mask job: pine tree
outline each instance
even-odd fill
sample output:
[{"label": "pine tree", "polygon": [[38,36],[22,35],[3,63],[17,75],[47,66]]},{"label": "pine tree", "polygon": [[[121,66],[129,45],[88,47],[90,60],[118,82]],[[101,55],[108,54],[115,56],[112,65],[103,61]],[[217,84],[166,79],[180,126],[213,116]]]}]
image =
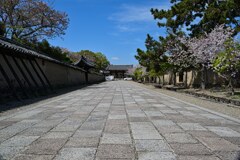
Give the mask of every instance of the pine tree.
[{"label": "pine tree", "polygon": [[209,33],[214,27],[218,25],[225,24],[234,28],[236,35],[240,30],[240,24],[239,20],[240,12],[240,0],[171,0],[172,5],[170,10],[166,10],[150,9],[155,19],[160,19],[159,26],[162,27],[167,27],[171,28],[175,32],[180,28],[186,26],[189,31],[191,32],[191,36],[199,36],[205,32]]}]

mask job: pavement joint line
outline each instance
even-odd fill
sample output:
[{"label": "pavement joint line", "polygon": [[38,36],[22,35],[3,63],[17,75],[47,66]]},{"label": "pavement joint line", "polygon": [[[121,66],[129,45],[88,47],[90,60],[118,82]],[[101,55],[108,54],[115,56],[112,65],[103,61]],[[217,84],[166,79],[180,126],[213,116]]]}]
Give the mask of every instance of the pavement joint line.
[{"label": "pavement joint line", "polygon": [[[167,146],[173,150],[171,151],[168,152],[172,152],[176,157],[176,154],[175,154],[173,149],[169,144],[166,139],[159,131],[153,123],[152,121],[146,113],[140,106],[142,105],[140,104],[133,98],[136,103],[137,104],[138,104],[139,109],[143,112],[149,121],[147,122],[150,122],[159,134],[163,137],[163,141],[166,142]],[[135,148],[136,145],[134,145],[134,147],[137,160],[138,158],[138,154],[136,150],[136,146]],[[135,144],[135,140],[133,138],[133,144]],[[155,139],[146,139],[149,140],[157,140]],[[166,152],[165,150],[164,152]]]},{"label": "pavement joint line", "polygon": [[[160,93],[154,90],[149,89],[144,87],[141,88],[145,88],[143,89],[148,90],[152,92],[154,92],[160,95],[162,95],[167,97],[178,101],[189,105],[193,106],[197,108],[208,112],[222,117],[236,122],[239,123],[240,123],[240,120],[236,118],[234,118],[232,117],[218,112],[208,109],[202,107],[188,102],[186,102],[180,99],[173,97],[170,96],[163,93]],[[136,87],[137,85],[135,83]],[[140,86],[138,86],[138,87],[142,87]]]},{"label": "pavement joint line", "polygon": [[[53,152],[46,153],[49,157],[54,159],[71,157],[71,152],[81,157],[81,153],[89,153],[88,150],[80,150],[83,148],[91,148],[91,155],[82,155],[83,159],[86,158],[93,160],[102,159],[116,159],[122,157],[128,158],[129,156],[123,156],[131,151],[131,160],[135,160],[152,156],[159,160],[164,156],[178,159],[183,157],[204,158],[210,158],[222,160],[235,154],[239,148],[240,141],[234,139],[240,135],[230,130],[232,129],[239,133],[239,123],[230,119],[211,112],[202,107],[184,101],[185,99],[171,97],[171,94],[166,95],[160,91],[133,83],[129,82],[122,81],[118,82],[107,82],[93,88],[89,88],[85,91],[78,90],[67,97],[65,93],[62,98],[58,99],[46,106],[42,105],[37,109],[28,114],[28,113],[21,115],[17,121],[32,120],[24,122],[18,127],[13,126],[13,132],[9,129],[1,133],[18,133],[14,135],[18,140],[18,136],[24,135],[25,130],[29,129],[26,135],[32,134],[32,128],[40,126],[49,128],[49,130],[40,135],[36,132],[38,137],[34,141],[21,139],[18,141],[10,141],[6,144],[23,145],[23,150],[13,153],[9,153],[3,149],[3,154],[9,155],[9,159],[13,159],[19,156],[29,158],[44,158],[42,148],[35,147],[33,143],[50,133],[50,137],[57,141],[58,136],[64,138]],[[82,132],[75,133],[79,131],[90,130],[98,130],[98,134],[91,135],[95,138],[94,143],[94,147],[87,146],[80,141],[75,142],[76,146],[70,148],[79,148],[76,150],[68,150],[69,146],[65,145],[73,138],[83,137]],[[104,146],[105,142],[100,140],[107,134],[117,134],[109,137],[117,137],[117,141],[109,141],[113,145]],[[212,129],[206,128],[206,133],[198,132],[198,126],[193,130],[187,129],[199,122],[203,127],[212,126]],[[128,140],[127,145],[118,140],[118,134],[127,134]],[[168,130],[168,121],[172,121],[179,130]],[[175,114],[161,113],[162,110],[176,110]],[[221,133],[221,128],[230,127],[229,132]],[[30,153],[24,151],[31,147],[36,152]],[[43,143],[43,149],[51,147],[48,143]],[[196,114],[196,116],[189,117],[187,112],[191,112]],[[222,119],[223,122],[215,123],[216,118]],[[207,115],[212,115],[207,118],[201,117],[203,113]],[[121,126],[114,126],[119,123],[124,124],[124,128]],[[42,111],[43,115],[37,115],[38,111]],[[181,123],[189,123],[184,128]],[[142,135],[141,137],[135,137],[135,133]],[[120,146],[119,150],[114,153],[114,148],[118,148]],[[111,122],[118,122],[107,124],[108,120]],[[76,126],[67,128],[71,124]],[[85,132],[87,137],[90,132]],[[123,114],[127,116],[123,120]],[[57,120],[50,123],[49,120]],[[31,117],[32,112],[36,115]],[[21,111],[27,110],[29,108],[25,108]],[[5,124],[11,126],[10,122]],[[25,146],[22,144],[30,142]],[[106,129],[109,124],[110,129]],[[120,135],[120,139],[125,136]],[[196,110],[187,110],[192,108]],[[15,117],[9,120],[13,121]],[[67,133],[62,135],[63,131]],[[5,125],[4,119],[2,124]],[[181,111],[185,111],[183,115]],[[113,117],[113,121],[109,120]],[[125,127],[129,127],[127,131]],[[122,149],[124,151],[118,153]],[[58,124],[60,128],[57,129]],[[67,153],[66,157],[64,153]],[[229,137],[230,139],[224,137]]]},{"label": "pavement joint line", "polygon": [[[17,135],[22,133],[28,129],[32,127],[38,123],[42,122],[40,121],[41,122],[37,122],[29,127],[18,133],[5,140],[2,142],[0,143],[2,143]],[[40,139],[41,139],[42,136],[38,136],[40,137],[35,140],[30,144],[28,145],[30,145],[36,141]],[[56,125],[56,126],[61,123],[67,119],[67,117],[61,121],[57,124]],[[55,126],[53,126],[47,133],[51,131]],[[25,150],[30,146],[25,146],[24,149]],[[43,120],[45,120],[49,117],[52,115],[50,115]],[[17,156],[12,157],[14,158]]]},{"label": "pavement joint line", "polygon": [[[68,137],[68,139],[67,140],[57,152],[54,156],[53,159],[55,159],[59,154],[59,153],[66,144],[70,139],[71,136],[72,137],[77,131],[77,130],[81,128],[83,124],[87,121],[92,112],[93,112],[100,102],[97,104],[96,105],[91,111],[86,118],[82,124],[74,131],[70,137]],[[97,150],[95,153],[96,155]],[[79,91],[78,89],[77,91]],[[89,101],[91,101],[90,99]]]},{"label": "pavement joint line", "polygon": [[[170,152],[171,152],[175,155],[173,148],[170,146],[165,137],[162,135],[154,124],[153,122],[146,113],[145,111],[144,111],[140,108],[144,113],[149,121],[160,135],[163,137],[164,142],[166,142],[166,145],[173,150],[171,151],[167,151]],[[147,139],[150,140],[152,139]],[[154,140],[153,138],[152,140]]]},{"label": "pavement joint line", "polygon": [[[99,146],[100,146],[101,138],[103,137],[103,133],[106,125],[109,114],[110,109],[111,105],[109,107],[108,114],[107,118],[104,124],[104,127],[103,127],[101,135],[98,142],[97,149],[94,155],[94,160],[96,160]],[[104,99],[102,98],[100,102],[98,104],[102,102],[101,101]],[[98,106],[96,104],[96,107],[94,109]],[[113,97],[112,100],[113,102]],[[106,96],[106,93],[105,94]],[[111,103],[112,103],[112,102],[111,101]]]},{"label": "pavement joint line", "polygon": [[[39,122],[37,122],[35,123],[27,128],[26,128],[20,132],[17,133],[2,141],[1,143],[5,142],[6,141],[17,135],[22,133],[31,127],[37,124]],[[35,141],[40,138],[40,135],[39,138],[38,137]],[[6,126],[5,128],[7,128]],[[20,120],[20,122],[21,122],[21,121]],[[11,126],[12,126],[12,125],[11,124]],[[3,127],[3,129],[4,129],[4,128]],[[1,130],[0,129],[0,131],[1,131]],[[34,141],[33,140],[33,142],[34,142]],[[24,146],[24,148],[25,148],[25,147]],[[1,160],[1,159],[0,158],[0,160]]]},{"label": "pavement joint line", "polygon": [[[199,106],[189,103],[173,97],[166,95],[150,89],[146,88],[142,86],[138,86],[139,88],[143,88],[145,90],[152,91],[160,95],[163,95],[169,98],[171,98],[184,103],[190,105],[191,105],[200,109],[207,111],[211,113],[211,110],[208,111],[208,109],[204,110],[206,109]],[[152,122],[145,112],[146,111],[144,111],[139,107],[144,113],[150,121],[159,134],[163,137],[164,140],[167,144],[172,150],[172,152],[176,157],[176,159],[179,155],[175,153],[173,149],[167,141],[165,137],[158,131],[156,127]],[[208,146],[201,142],[197,139],[196,139],[198,143],[196,144],[201,144],[207,148],[212,151],[213,154],[211,155],[215,156],[221,160],[220,156],[210,148]],[[135,99],[133,100],[140,106],[138,102],[135,101]],[[177,123],[175,124],[182,128],[183,127],[179,126]],[[184,133],[187,133],[185,130]],[[208,128],[207,130],[209,131]],[[229,118],[231,118],[230,116]],[[174,144],[173,142],[172,144]],[[175,144],[177,144],[176,142]],[[136,155],[138,155],[137,153]],[[218,116],[218,113],[217,114]]]},{"label": "pavement joint line", "polygon": [[[190,103],[184,101],[176,98],[174,97],[169,96],[162,93],[160,93],[156,91],[146,88],[142,86],[137,86],[139,88],[143,88],[145,90],[151,91],[157,93],[158,95],[162,95],[167,97],[178,101],[184,103],[195,107],[213,114],[220,116],[224,118],[226,118],[233,121],[240,123],[240,120],[231,117],[217,112],[204,108],[201,107]],[[195,139],[198,141],[198,145],[199,143],[203,145],[211,151],[212,151],[213,154],[211,155],[218,157],[216,158],[223,159],[217,154],[218,153],[214,151],[206,145],[198,140],[199,139]],[[149,120],[149,118],[144,111],[140,108],[145,114],[148,118]],[[169,148],[174,149],[168,144],[170,143],[166,143],[171,147]],[[166,141],[165,137],[163,135],[164,140]],[[162,134],[157,130],[159,132],[160,136]],[[176,154],[174,155],[178,155],[177,158],[180,155]],[[155,128],[156,129],[155,125],[153,124]],[[210,130],[208,129],[207,129],[208,131]],[[186,131],[183,132],[186,133]],[[175,153],[174,150],[173,153]],[[136,86],[136,84],[134,85]],[[180,125],[179,127],[181,127]]]},{"label": "pavement joint line", "polygon": [[[135,160],[138,160],[138,156],[136,148],[135,141],[133,137],[132,130],[131,128],[129,116],[127,112],[125,100],[124,102],[124,110],[125,110],[128,123],[129,130],[131,138],[134,151],[135,156]],[[137,103],[134,98],[133,98],[136,103]],[[123,93],[122,94],[123,96]]]},{"label": "pavement joint line", "polygon": [[[173,149],[169,143],[168,143],[166,139],[159,131],[152,121],[149,117],[145,112],[146,111],[144,111],[140,108],[144,113],[148,119],[149,121],[154,127],[157,131],[163,138],[164,142],[166,142],[167,145],[172,149],[172,153],[174,153],[175,157],[177,155],[177,153],[176,155]],[[197,140],[198,143],[196,144],[200,144],[199,143],[207,147],[208,149],[208,146],[207,146],[202,143],[197,139],[194,140]],[[180,127],[181,128],[183,127],[179,126],[176,122],[176,125]],[[219,156],[215,153],[214,154],[215,156]],[[175,142],[173,143],[171,144],[178,144]],[[185,130],[184,133],[187,133]],[[180,133],[178,132],[173,132],[176,133]],[[143,86],[142,88],[145,89]],[[151,91],[153,90],[148,89]],[[191,133],[190,136],[192,137]],[[138,104],[137,101],[136,103]],[[211,150],[210,147],[209,149]],[[141,86],[139,87],[141,88]],[[168,97],[170,97],[169,95]]]},{"label": "pavement joint line", "polygon": [[[29,127],[20,132],[15,134],[2,142],[0,143],[2,143],[15,136],[22,133],[31,127],[32,127],[38,123],[42,122],[40,121],[41,122],[37,122],[32,125]],[[47,103],[40,105],[40,104],[36,106],[32,109],[26,111],[30,111],[36,108],[41,107],[43,106],[41,105],[43,105],[57,101],[61,99],[64,95],[61,95],[61,98],[55,99],[57,100],[48,101]],[[61,123],[67,119],[70,115],[68,115],[68,116],[57,124],[56,125],[56,126]],[[28,145],[30,145],[42,137],[43,136],[38,136],[40,137],[35,140],[30,144]],[[30,146],[25,146],[24,149],[25,150]],[[52,115],[47,116],[45,119],[42,120],[45,120],[49,117]],[[48,131],[51,131],[55,126],[54,126]],[[66,144],[65,142],[63,146]],[[12,157],[14,158],[17,156]],[[68,98],[70,96],[69,94]],[[13,118],[15,116],[14,114]],[[54,156],[55,157],[57,154]],[[21,122],[20,120],[19,122]]]}]

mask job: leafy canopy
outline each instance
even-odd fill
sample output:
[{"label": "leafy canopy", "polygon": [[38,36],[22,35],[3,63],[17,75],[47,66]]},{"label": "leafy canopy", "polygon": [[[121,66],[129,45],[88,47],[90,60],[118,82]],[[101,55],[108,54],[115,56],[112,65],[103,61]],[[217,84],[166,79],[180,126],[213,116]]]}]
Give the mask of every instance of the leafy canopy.
[{"label": "leafy canopy", "polygon": [[234,40],[232,39],[230,39],[225,42],[225,50],[219,53],[217,57],[212,60],[213,66],[214,71],[221,75],[223,77],[228,80],[232,78],[236,78],[240,71],[240,43],[238,42],[234,42]]},{"label": "leafy canopy", "polygon": [[240,24],[239,20],[240,14],[240,0],[171,0],[172,5],[169,10],[165,10],[151,9],[151,11],[155,19],[159,19],[161,21],[157,24],[161,27],[167,27],[171,28],[175,32],[180,28],[186,26],[191,33],[192,36],[199,36],[205,32],[209,33],[217,25],[225,24],[234,28],[235,34],[240,32]]},{"label": "leafy canopy", "polygon": [[165,54],[165,46],[163,45],[164,41],[163,43],[164,38],[160,37],[160,41],[159,42],[155,40],[149,35],[148,34],[145,42],[146,50],[147,51],[140,50],[142,49],[137,49],[137,54],[135,57],[139,62],[139,64],[145,67],[147,71],[151,71],[152,74],[156,75],[160,75],[164,74],[169,67],[170,65],[168,62],[168,58]]},{"label": "leafy canopy", "polygon": [[137,67],[134,72],[133,75],[134,73],[134,77],[136,80],[140,80],[141,79],[143,75],[143,71],[141,67]]},{"label": "leafy canopy", "polygon": [[97,71],[102,70],[104,70],[110,63],[107,58],[104,54],[100,52],[96,52],[96,53],[89,50],[82,50],[82,51],[69,54],[70,58],[73,62],[75,62],[79,60],[81,56],[83,56],[94,63],[95,63],[95,66]]}]

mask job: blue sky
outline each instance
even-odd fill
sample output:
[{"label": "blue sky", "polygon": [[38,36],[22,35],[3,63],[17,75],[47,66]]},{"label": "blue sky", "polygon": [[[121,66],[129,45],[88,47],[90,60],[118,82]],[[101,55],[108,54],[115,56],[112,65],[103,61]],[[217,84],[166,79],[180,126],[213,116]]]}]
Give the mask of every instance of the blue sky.
[{"label": "blue sky", "polygon": [[70,23],[65,35],[60,38],[56,38],[49,40],[52,45],[63,47],[68,49],[71,51],[90,50],[96,52],[101,52],[105,54],[112,64],[138,64],[134,57],[137,48],[145,49],[144,42],[148,33],[152,35],[153,37],[158,38],[158,36],[164,36],[166,32],[164,28],[159,28],[157,25],[157,21],[153,19],[153,17],[150,12],[151,8],[165,9],[169,8],[170,4],[168,0],[55,0],[53,5],[55,9],[66,12],[70,18]]}]

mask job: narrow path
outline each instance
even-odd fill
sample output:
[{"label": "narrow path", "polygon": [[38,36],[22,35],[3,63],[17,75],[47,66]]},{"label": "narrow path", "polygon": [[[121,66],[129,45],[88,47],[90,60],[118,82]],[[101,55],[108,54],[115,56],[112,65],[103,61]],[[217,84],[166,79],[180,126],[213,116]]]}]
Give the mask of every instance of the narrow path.
[{"label": "narrow path", "polygon": [[217,113],[209,112],[199,107],[188,104],[167,96],[142,87],[131,82],[119,81],[114,81],[95,85],[62,95],[59,97],[43,103],[33,104],[25,109],[4,115],[0,117],[0,159],[29,160],[103,160],[175,160],[236,160],[240,150],[240,122]]}]

